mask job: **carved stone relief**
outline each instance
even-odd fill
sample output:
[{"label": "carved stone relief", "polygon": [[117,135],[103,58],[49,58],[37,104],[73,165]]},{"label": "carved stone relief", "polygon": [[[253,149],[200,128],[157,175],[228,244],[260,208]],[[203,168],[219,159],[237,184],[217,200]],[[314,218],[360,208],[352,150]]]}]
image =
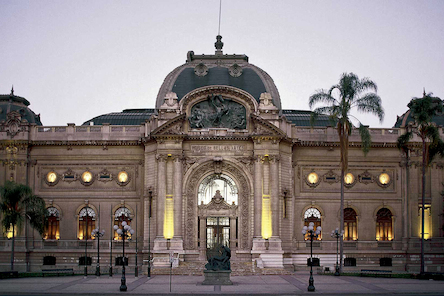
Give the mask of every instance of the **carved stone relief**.
[{"label": "carved stone relief", "polygon": [[212,95],[207,97],[207,100],[195,104],[191,109],[190,117],[188,118],[191,128],[218,128],[241,129],[246,129],[246,110],[244,106],[232,100],[224,98],[220,95]]}]

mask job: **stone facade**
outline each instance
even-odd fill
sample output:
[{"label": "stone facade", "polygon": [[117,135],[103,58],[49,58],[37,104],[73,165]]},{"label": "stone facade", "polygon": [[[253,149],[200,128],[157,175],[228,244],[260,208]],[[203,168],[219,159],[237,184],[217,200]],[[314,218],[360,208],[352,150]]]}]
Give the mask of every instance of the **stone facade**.
[{"label": "stone facade", "polygon": [[[297,126],[282,114],[279,95],[273,82],[265,72],[260,72],[265,91],[258,98],[239,87],[228,85],[207,85],[193,89],[180,98],[173,91],[173,80],[181,76],[176,68],[167,78],[159,93],[156,111],[146,123],[131,126],[107,124],[97,125],[47,127],[21,121],[13,134],[7,120],[0,123],[0,181],[11,180],[31,186],[35,194],[44,198],[49,208],[54,208],[54,232],[43,240],[27,226],[16,239],[15,265],[17,270],[38,271],[47,267],[47,259],[54,257],[57,268],[67,267],[82,270],[79,261],[82,256],[92,257],[91,271],[97,259],[97,239],[86,242],[84,236],[97,226],[106,231],[100,242],[100,262],[103,272],[116,263],[121,255],[122,245],[112,230],[113,224],[128,220],[136,233],[126,247],[130,267],[145,265],[150,252],[155,267],[168,266],[171,252],[179,266],[186,261],[205,263],[210,234],[217,239],[225,239],[232,251],[232,262],[252,262],[259,268],[284,268],[287,264],[305,269],[311,247],[300,232],[311,218],[324,228],[321,239],[313,242],[315,258],[319,258],[321,266],[333,269],[336,259],[336,240],[330,237],[330,232],[340,225],[340,189],[339,144],[336,129],[326,126]],[[348,269],[385,265],[387,269],[419,271],[421,174],[419,142],[416,138],[409,160],[396,148],[397,137],[404,132],[403,128],[371,128],[372,146],[367,156],[363,156],[359,134],[353,132],[350,139],[349,171],[352,175],[345,189],[345,206],[352,215],[349,221],[344,255]],[[426,242],[427,271],[443,271],[443,204],[442,189],[444,161],[437,159],[427,170],[426,196],[428,232],[429,238]],[[189,53],[188,65],[193,66],[196,77],[205,78],[216,64],[225,66],[232,79],[240,78],[253,68],[245,57],[210,55],[195,62],[196,56]],[[205,193],[200,188],[210,188],[216,180],[222,180],[236,197],[231,203],[214,195],[208,203],[199,198]],[[11,241],[5,238],[0,241],[0,269],[9,269]],[[93,211],[84,216],[81,210],[86,208]],[[199,125],[204,116],[205,124]]]}]

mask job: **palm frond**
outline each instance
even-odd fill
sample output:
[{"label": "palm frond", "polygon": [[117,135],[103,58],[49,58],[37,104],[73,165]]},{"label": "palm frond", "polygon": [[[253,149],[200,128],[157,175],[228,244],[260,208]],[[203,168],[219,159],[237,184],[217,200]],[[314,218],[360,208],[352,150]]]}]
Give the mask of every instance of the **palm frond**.
[{"label": "palm frond", "polygon": [[362,97],[356,100],[355,103],[358,111],[361,112],[366,113],[370,113],[376,115],[379,119],[380,122],[382,122],[384,118],[384,111],[382,107],[381,99],[377,94],[373,93],[367,93]]},{"label": "palm frond", "polygon": [[361,139],[364,155],[366,155],[369,151],[371,144],[371,136],[369,131],[368,126],[363,126],[365,125],[360,124],[359,128],[359,132]]},{"label": "palm frond", "polygon": [[309,101],[309,107],[311,110],[313,106],[318,103],[324,103],[322,102],[332,105],[336,104],[335,103],[335,98],[333,97],[324,90],[319,90],[314,94],[310,96]]},{"label": "palm frond", "polygon": [[411,140],[413,136],[413,132],[410,131],[406,133],[399,136],[397,140],[397,148],[406,152],[408,151],[408,144],[410,140]]}]

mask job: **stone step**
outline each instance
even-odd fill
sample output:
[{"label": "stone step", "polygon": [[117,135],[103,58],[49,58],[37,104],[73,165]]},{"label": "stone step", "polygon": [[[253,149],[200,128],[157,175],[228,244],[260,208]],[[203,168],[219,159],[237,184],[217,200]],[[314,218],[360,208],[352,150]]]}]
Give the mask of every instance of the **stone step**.
[{"label": "stone step", "polygon": [[[231,275],[234,276],[257,275],[287,275],[293,273],[293,266],[287,266],[284,268],[262,268],[254,267],[252,262],[232,262],[231,267],[232,272]],[[170,272],[170,267],[158,267],[152,268],[151,273],[157,275],[169,275],[170,273],[174,275],[202,275],[205,268],[205,262],[180,262],[178,267],[174,267]]]}]

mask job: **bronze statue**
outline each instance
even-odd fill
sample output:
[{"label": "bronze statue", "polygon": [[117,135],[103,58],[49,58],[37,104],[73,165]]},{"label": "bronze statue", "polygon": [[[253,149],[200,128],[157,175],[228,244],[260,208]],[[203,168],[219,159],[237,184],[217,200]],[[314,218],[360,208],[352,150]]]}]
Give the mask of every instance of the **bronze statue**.
[{"label": "bronze statue", "polygon": [[[218,245],[214,247],[217,251],[215,254],[208,256],[208,262],[205,266],[206,269],[209,270],[217,271],[222,270],[231,270],[230,257],[231,259],[231,251],[227,246],[223,245]],[[209,252],[211,253],[210,249]]]}]

